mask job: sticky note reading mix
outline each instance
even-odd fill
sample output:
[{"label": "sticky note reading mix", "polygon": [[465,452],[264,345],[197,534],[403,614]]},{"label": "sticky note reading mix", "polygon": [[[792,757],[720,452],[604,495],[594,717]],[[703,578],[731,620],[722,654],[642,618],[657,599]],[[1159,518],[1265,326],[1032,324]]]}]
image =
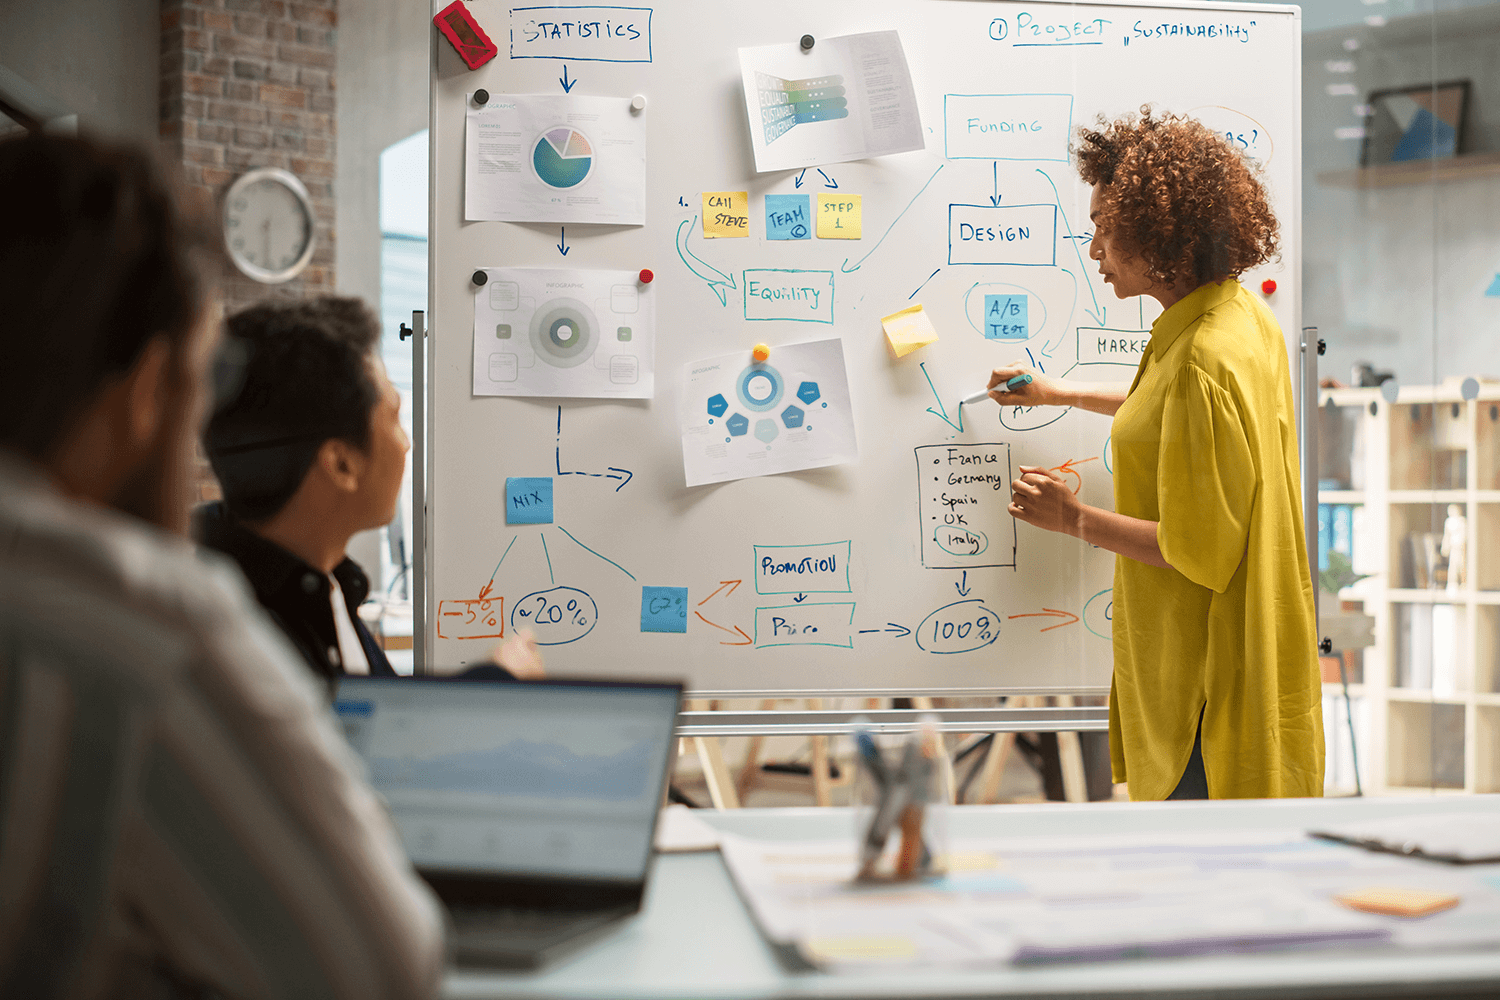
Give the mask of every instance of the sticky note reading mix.
[{"label": "sticky note reading mix", "polygon": [[667,632],[686,633],[688,589],[684,587],[667,587],[646,586],[642,587],[641,632]]},{"label": "sticky note reading mix", "polygon": [[940,339],[933,324],[921,305],[917,304],[885,317],[881,320],[887,339],[889,349],[894,357],[899,358]]},{"label": "sticky note reading mix", "polygon": [[523,478],[518,477],[506,477],[506,519],[508,524],[548,524],[554,522],[553,489],[553,479],[549,477]]},{"label": "sticky note reading mix", "polygon": [[749,237],[748,192],[735,192],[706,192],[702,193],[703,211],[703,234],[705,238]]},{"label": "sticky note reading mix", "polygon": [[991,340],[1025,340],[1029,338],[1028,311],[1028,297],[1024,294],[985,294],[984,337]]},{"label": "sticky note reading mix", "polygon": [[821,239],[850,239],[857,240],[862,238],[862,196],[857,194],[821,193],[818,197],[817,237]]},{"label": "sticky note reading mix", "polygon": [[809,196],[805,194],[768,194],[765,198],[766,238],[773,240],[809,240],[812,235],[812,222]]}]

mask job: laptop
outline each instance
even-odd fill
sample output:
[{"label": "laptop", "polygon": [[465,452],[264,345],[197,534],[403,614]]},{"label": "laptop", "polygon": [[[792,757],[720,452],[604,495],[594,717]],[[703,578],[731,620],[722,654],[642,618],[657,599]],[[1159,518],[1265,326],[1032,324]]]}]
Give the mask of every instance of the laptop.
[{"label": "laptop", "polygon": [[383,796],[413,864],[452,914],[454,959],[460,965],[532,969],[611,930],[639,910],[653,856],[654,829],[675,754],[675,722],[682,692],[681,684],[567,680],[525,682],[352,676],[341,679],[334,706],[350,745],[365,759],[373,787]]}]

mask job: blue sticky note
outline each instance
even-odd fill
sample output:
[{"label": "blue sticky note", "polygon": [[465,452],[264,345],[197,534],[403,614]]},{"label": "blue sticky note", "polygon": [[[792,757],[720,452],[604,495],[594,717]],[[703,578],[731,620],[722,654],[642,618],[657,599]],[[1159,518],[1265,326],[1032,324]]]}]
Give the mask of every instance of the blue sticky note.
[{"label": "blue sticky note", "polygon": [[1028,322],[1028,297],[1024,294],[985,294],[984,299],[984,337],[991,340],[1026,340],[1030,336]]},{"label": "blue sticky note", "polygon": [[549,477],[524,478],[520,477],[507,477],[506,482],[506,520],[508,524],[547,524],[554,522],[553,479]]},{"label": "blue sticky note", "polygon": [[1500,297],[1500,273],[1497,273],[1485,293],[1486,297]]},{"label": "blue sticky note", "polygon": [[641,632],[669,632],[686,633],[688,588],[642,586]]},{"label": "blue sticky note", "polygon": [[810,201],[808,195],[768,194],[765,198],[766,232],[769,240],[809,240],[812,236]]}]

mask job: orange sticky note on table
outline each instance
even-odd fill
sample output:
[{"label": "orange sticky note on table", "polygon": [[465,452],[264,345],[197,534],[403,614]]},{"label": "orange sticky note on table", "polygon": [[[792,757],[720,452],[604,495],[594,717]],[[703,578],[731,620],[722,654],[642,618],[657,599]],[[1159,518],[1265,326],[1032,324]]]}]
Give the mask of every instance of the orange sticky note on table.
[{"label": "orange sticky note on table", "polygon": [[857,240],[862,238],[862,196],[857,194],[820,193],[818,199],[816,234],[819,239],[848,239]]},{"label": "orange sticky note on table", "polygon": [[749,236],[748,192],[702,192],[703,224],[703,234],[705,238],[732,238]]},{"label": "orange sticky note on table", "polygon": [[1351,909],[1380,914],[1411,918],[1428,916],[1454,907],[1461,901],[1461,897],[1455,894],[1407,888],[1387,887],[1376,887],[1336,895],[1333,900]]}]

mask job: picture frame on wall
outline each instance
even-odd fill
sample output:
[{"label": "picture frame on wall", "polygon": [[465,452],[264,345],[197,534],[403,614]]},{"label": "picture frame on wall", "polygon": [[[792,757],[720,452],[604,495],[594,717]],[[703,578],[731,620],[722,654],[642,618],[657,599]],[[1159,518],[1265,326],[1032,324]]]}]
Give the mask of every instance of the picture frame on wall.
[{"label": "picture frame on wall", "polygon": [[1417,85],[1376,91],[1369,96],[1361,165],[1367,167],[1389,163],[1452,158],[1464,150],[1465,126],[1472,83],[1466,79],[1441,83]]}]

